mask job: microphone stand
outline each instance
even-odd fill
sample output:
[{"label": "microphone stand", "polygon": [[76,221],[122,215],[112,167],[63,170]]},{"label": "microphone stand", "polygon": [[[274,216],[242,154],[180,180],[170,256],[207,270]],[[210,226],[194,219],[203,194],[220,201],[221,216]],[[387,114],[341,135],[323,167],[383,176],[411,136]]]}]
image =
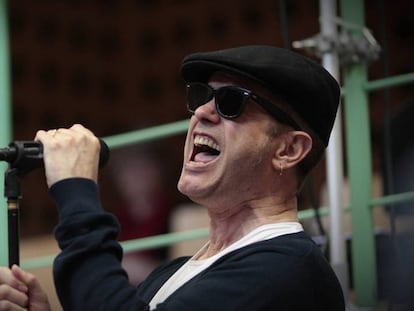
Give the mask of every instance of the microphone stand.
[{"label": "microphone stand", "polygon": [[9,168],[5,173],[5,197],[7,198],[8,218],[8,237],[9,259],[9,268],[14,264],[19,265],[19,259],[20,255],[19,246],[20,225],[19,214],[19,202],[21,198],[20,178],[20,174],[18,169],[14,168]]},{"label": "microphone stand", "polygon": [[[20,231],[19,224],[19,204],[21,197],[20,179],[26,174],[33,170],[44,166],[43,157],[43,147],[41,143],[34,141],[16,141],[9,144],[9,148],[0,148],[0,161],[5,161],[9,162],[9,168],[5,173],[5,183],[4,194],[7,199],[8,209],[8,232],[9,264],[10,268],[14,264],[19,264],[19,235]],[[103,167],[109,159],[109,148],[103,140],[99,139],[101,148],[99,162],[99,168]]]},{"label": "microphone stand", "polygon": [[19,202],[22,197],[20,183],[22,177],[32,170],[40,167],[39,163],[43,163],[42,158],[42,150],[38,148],[38,143],[30,141],[18,141],[10,144],[14,151],[13,157],[9,159],[7,156],[0,155],[0,160],[9,161],[9,168],[5,171],[4,185],[4,195],[7,199],[8,213],[8,237],[9,259],[9,268],[14,264],[19,265],[20,261],[20,247],[19,249],[20,235]]}]

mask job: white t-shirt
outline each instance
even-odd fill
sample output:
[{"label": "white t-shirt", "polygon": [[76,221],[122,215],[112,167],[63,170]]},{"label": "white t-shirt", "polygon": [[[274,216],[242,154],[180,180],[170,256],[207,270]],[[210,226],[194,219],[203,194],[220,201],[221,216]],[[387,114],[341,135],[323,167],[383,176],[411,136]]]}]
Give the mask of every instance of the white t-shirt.
[{"label": "white t-shirt", "polygon": [[164,284],[154,296],[150,303],[150,310],[154,310],[157,304],[161,303],[167,299],[172,293],[192,278],[213,264],[217,260],[228,253],[253,243],[270,239],[282,235],[300,232],[304,230],[301,224],[297,222],[283,222],[285,223],[266,224],[255,229],[243,237],[215,255],[203,260],[196,260],[199,254],[205,251],[208,247],[209,243],[205,245],[189,260],[174,273]]}]

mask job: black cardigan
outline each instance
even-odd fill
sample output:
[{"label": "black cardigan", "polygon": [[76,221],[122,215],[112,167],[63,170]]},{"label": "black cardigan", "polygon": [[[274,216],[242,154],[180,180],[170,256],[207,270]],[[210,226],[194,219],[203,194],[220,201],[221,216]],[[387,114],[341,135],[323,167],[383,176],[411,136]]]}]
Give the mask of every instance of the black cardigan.
[{"label": "black cardigan", "polygon": [[[208,268],[179,288],[163,303],[158,305],[156,310],[183,311],[257,311],[287,310],[344,311],[344,299],[340,285],[334,273],[318,248],[304,232],[280,236],[266,241],[255,243],[225,255]],[[121,266],[122,250],[117,240],[119,226],[113,215],[101,209],[97,184],[89,180],[74,177],[60,182],[51,187],[50,193],[58,204],[60,221],[55,231],[56,238],[62,251],[54,261],[54,276],[57,293],[64,310],[136,310],[148,310],[148,303],[166,280],[190,258],[188,257],[179,258],[160,267],[153,271],[146,280],[136,287],[130,285],[126,274]]]}]

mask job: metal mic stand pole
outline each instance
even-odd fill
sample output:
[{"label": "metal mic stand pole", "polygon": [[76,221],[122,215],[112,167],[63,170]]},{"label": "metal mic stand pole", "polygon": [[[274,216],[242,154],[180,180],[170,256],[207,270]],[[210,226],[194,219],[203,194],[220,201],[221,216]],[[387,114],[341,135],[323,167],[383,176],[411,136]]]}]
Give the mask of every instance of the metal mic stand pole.
[{"label": "metal mic stand pole", "polygon": [[20,254],[19,245],[20,243],[19,238],[20,234],[19,211],[19,202],[21,198],[20,180],[19,171],[17,168],[9,168],[5,173],[5,187],[4,194],[7,199],[8,211],[8,236],[9,258],[9,268],[14,264],[19,265],[19,260]]},{"label": "metal mic stand pole", "polygon": [[19,248],[20,225],[19,214],[19,205],[21,197],[21,188],[20,184],[21,178],[32,170],[43,166],[42,149],[38,142],[28,141],[17,141],[10,144],[8,149],[2,149],[1,158],[0,160],[9,162],[9,167],[5,174],[5,180],[4,195],[7,199],[8,209],[8,237],[9,263],[10,268],[14,264],[19,264],[19,259],[20,255]]}]

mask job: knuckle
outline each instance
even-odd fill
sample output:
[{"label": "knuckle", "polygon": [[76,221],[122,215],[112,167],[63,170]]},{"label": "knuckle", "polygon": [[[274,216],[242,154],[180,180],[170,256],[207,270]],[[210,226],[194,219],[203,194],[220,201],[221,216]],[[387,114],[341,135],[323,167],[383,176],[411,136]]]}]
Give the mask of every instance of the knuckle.
[{"label": "knuckle", "polygon": [[0,309],[1,311],[5,311],[12,310],[12,306],[10,302],[5,300],[0,300]]},{"label": "knuckle", "polygon": [[96,136],[92,136],[92,138],[91,138],[93,142],[95,145],[95,146],[99,146],[99,140]]},{"label": "knuckle", "polygon": [[37,280],[35,276],[29,273],[26,274],[26,279],[25,284],[26,282],[29,287],[36,284],[37,282]]},{"label": "knuckle", "polygon": [[10,290],[11,290],[10,286],[9,286],[5,284],[1,284],[0,287],[0,299],[7,299],[10,295]]}]

